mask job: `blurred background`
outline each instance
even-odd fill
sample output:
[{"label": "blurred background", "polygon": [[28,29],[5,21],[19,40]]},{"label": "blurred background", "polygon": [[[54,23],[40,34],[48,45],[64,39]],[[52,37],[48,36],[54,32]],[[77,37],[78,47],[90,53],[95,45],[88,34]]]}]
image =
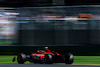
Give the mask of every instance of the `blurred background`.
[{"label": "blurred background", "polygon": [[100,4],[99,6],[100,2],[99,0],[83,0],[85,1],[77,0],[72,1],[70,0],[24,0],[0,0],[0,42],[0,54],[17,54],[21,52],[30,53],[32,50],[33,52],[36,51],[38,49],[44,49],[44,47],[48,46],[50,49],[60,51],[67,52],[65,51],[69,50],[75,55],[100,55],[100,48],[99,50],[100,44]]},{"label": "blurred background", "polygon": [[41,6],[55,6],[53,5],[59,6],[63,6],[61,5],[66,6],[79,5],[99,5],[100,3],[100,1],[98,0],[73,0],[75,1],[71,0],[0,0],[0,6],[3,7],[28,7]]}]

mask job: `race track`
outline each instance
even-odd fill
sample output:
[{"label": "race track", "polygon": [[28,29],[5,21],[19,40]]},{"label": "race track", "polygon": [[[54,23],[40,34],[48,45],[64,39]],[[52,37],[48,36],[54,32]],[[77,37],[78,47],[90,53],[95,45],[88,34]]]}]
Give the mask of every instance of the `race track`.
[{"label": "race track", "polygon": [[68,65],[56,64],[0,64],[0,67],[100,67],[100,66],[94,65]]}]

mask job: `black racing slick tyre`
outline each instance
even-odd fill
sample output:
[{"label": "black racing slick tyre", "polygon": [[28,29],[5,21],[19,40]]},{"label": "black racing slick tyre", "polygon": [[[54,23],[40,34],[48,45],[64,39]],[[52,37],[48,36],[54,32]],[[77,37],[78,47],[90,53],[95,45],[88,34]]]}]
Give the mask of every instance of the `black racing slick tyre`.
[{"label": "black racing slick tyre", "polygon": [[25,63],[27,58],[25,54],[21,53],[20,53],[17,58],[17,62],[20,64],[24,64],[24,61]]},{"label": "black racing slick tyre", "polygon": [[52,64],[53,63],[52,56],[51,54],[45,54],[45,64]]},{"label": "black racing slick tyre", "polygon": [[65,64],[72,64],[74,60],[74,58],[73,54],[69,53],[65,54]]}]

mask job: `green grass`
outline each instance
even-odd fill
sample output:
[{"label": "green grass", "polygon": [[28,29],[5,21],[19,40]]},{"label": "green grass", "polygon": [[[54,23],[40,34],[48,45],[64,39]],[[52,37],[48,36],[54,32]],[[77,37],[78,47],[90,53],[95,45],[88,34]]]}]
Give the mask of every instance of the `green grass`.
[{"label": "green grass", "polygon": [[0,46],[11,46],[12,43],[17,43],[17,41],[0,41]]},{"label": "green grass", "polygon": [[[12,61],[15,56],[17,60],[17,56],[12,55],[14,56],[8,55],[1,55],[0,58],[0,64],[17,64],[17,62],[12,62]],[[28,63],[30,62],[25,62]]]},{"label": "green grass", "polygon": [[[74,56],[74,63],[72,64],[100,64],[100,56]],[[13,57],[17,57],[15,56],[5,55],[1,55],[0,58],[0,64],[17,64],[17,62],[12,62]],[[33,63],[27,62],[24,63],[27,64],[31,64]],[[63,64],[65,63],[61,63],[59,64]]]},{"label": "green grass", "polygon": [[74,56],[74,64],[100,64],[100,56]]}]

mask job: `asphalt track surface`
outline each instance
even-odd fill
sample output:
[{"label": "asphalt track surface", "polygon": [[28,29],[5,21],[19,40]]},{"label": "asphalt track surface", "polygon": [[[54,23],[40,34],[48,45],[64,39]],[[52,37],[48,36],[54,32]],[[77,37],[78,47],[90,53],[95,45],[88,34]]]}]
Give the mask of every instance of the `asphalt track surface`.
[{"label": "asphalt track surface", "polygon": [[100,67],[100,66],[94,65],[67,65],[55,64],[0,64],[0,67]]}]

